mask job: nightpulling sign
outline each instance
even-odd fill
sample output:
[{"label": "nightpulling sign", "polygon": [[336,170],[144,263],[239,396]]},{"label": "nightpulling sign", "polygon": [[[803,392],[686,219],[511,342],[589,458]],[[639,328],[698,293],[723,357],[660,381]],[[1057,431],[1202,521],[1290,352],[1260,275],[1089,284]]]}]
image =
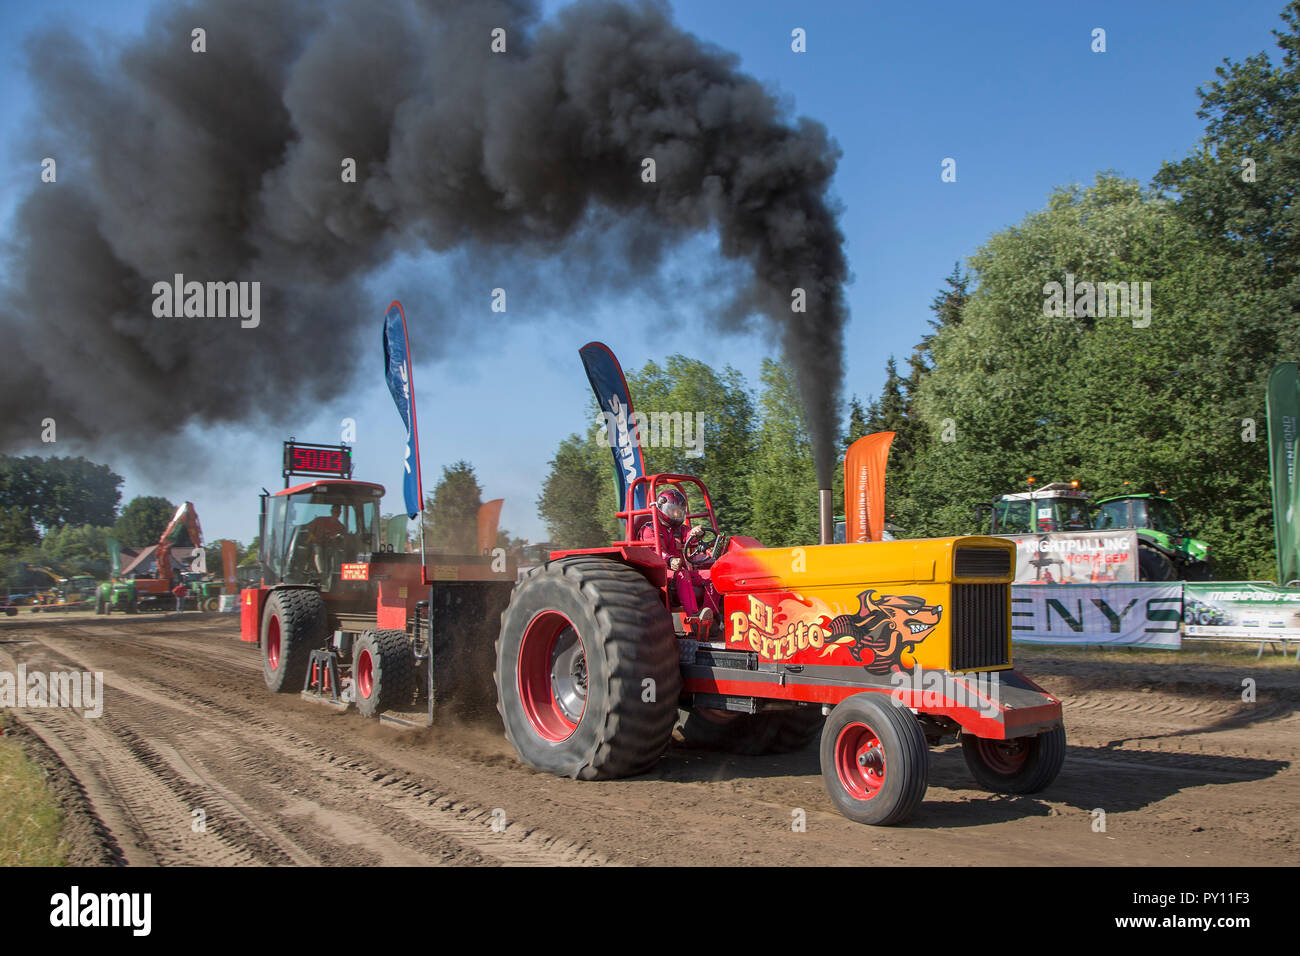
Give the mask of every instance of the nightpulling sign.
[{"label": "nightpulling sign", "polygon": [[1011,612],[1013,641],[1026,643],[1139,645],[1177,649],[1181,644],[1183,582],[1145,582],[1119,585],[1016,585],[1012,587]]},{"label": "nightpulling sign", "polygon": [[1137,536],[1135,530],[1098,532],[1061,532],[1021,535],[999,535],[1014,541],[1017,548],[1015,584],[1039,584],[1043,585],[1133,582],[1138,581]]}]

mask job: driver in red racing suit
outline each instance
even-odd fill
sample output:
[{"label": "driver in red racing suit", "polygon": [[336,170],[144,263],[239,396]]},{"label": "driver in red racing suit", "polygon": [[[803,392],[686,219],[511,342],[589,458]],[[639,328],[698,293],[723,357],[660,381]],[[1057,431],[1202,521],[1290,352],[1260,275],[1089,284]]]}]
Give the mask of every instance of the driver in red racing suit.
[{"label": "driver in red racing suit", "polygon": [[[674,486],[661,491],[652,505],[660,516],[658,541],[655,540],[654,521],[647,521],[640,531],[639,540],[652,545],[667,562],[669,569],[669,586],[674,588],[679,602],[687,617],[687,629],[706,636],[714,621],[721,613],[720,598],[712,584],[702,576],[695,566],[708,559],[698,556],[693,560],[687,556],[688,547],[705,529],[701,526],[690,527],[686,526],[687,503],[684,493]],[[706,605],[700,610],[700,597]]]}]

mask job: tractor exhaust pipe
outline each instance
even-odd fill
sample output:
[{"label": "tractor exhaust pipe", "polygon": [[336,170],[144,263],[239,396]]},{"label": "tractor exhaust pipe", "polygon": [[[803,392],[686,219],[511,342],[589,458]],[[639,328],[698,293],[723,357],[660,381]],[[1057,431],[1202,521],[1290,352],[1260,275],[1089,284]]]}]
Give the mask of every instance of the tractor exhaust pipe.
[{"label": "tractor exhaust pipe", "polygon": [[819,543],[825,545],[833,543],[834,537],[834,518],[831,489],[819,489]]}]

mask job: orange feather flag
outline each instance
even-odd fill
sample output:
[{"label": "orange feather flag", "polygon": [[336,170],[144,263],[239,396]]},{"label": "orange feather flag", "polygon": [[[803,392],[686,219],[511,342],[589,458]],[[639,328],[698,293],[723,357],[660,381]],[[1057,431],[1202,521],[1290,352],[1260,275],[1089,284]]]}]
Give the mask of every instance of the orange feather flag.
[{"label": "orange feather flag", "polygon": [[500,513],[505,499],[495,499],[483,503],[478,510],[477,519],[478,545],[480,554],[486,553],[496,546]]},{"label": "orange feather flag", "polygon": [[845,455],[845,497],[846,543],[856,543],[883,540],[886,469],[888,453],[896,432],[876,433],[862,437],[852,444]]}]

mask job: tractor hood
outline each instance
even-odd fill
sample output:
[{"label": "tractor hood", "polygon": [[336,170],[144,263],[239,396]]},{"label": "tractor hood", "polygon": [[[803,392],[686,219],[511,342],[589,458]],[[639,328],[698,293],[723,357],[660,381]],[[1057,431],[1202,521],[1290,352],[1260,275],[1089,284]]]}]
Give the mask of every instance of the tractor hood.
[{"label": "tractor hood", "polygon": [[783,548],[732,548],[712,565],[710,578],[719,591],[733,593],[774,589],[854,585],[864,583],[927,582],[969,579],[1009,583],[1014,577],[1016,548],[1011,541],[985,536],[961,536],[944,538]]}]

